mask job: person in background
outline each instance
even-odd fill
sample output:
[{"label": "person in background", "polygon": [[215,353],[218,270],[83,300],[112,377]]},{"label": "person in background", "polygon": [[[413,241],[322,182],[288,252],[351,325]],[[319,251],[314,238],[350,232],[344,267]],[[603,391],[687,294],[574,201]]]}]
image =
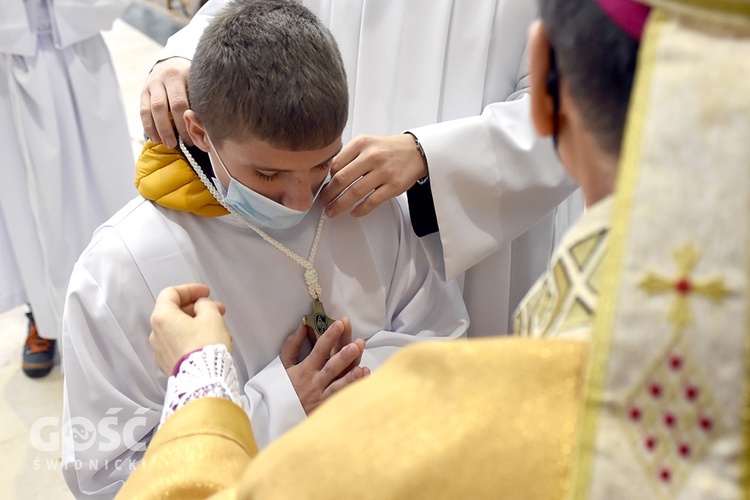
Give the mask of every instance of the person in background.
[{"label": "person in background", "polygon": [[130,137],[119,87],[109,53],[99,32],[108,29],[131,0],[102,0],[94,3],[88,0],[3,0],[0,11],[0,142],[6,166],[4,179],[0,186],[0,256],[4,290],[0,298],[1,312],[28,301],[28,333],[22,357],[22,369],[29,377],[42,377],[49,373],[55,362],[55,340],[60,334],[65,290],[75,261],[90,239],[93,230],[135,194],[131,179],[133,161]]}]

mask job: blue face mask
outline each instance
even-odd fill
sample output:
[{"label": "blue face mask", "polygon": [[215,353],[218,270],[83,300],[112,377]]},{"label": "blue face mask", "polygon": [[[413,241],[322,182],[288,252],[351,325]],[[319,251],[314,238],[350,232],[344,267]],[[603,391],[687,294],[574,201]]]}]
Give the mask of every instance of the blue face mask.
[{"label": "blue face mask", "polygon": [[[307,214],[310,209],[302,211],[289,208],[270,199],[242,184],[230,175],[216,149],[211,142],[210,138],[206,135],[209,143],[213,149],[220,165],[230,180],[226,189],[216,177],[212,179],[223,198],[221,203],[233,209],[250,223],[272,229],[287,229],[297,226]],[[314,203],[323,186],[330,180],[330,171],[313,197]],[[216,172],[216,167],[212,159],[212,167]]]}]

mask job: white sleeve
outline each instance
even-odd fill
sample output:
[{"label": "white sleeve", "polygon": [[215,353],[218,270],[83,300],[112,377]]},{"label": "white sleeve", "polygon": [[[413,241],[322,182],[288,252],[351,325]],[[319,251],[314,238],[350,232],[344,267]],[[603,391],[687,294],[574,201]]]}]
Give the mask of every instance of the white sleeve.
[{"label": "white sleeve", "polygon": [[[155,364],[148,340],[150,329],[147,315],[139,312],[153,309],[153,300],[145,285],[132,280],[125,284],[112,280],[101,284],[80,262],[75,265],[70,281],[63,319],[61,356],[65,374],[63,408],[62,468],[64,477],[71,491],[77,498],[103,495],[111,497],[119,490],[142,457],[160,417],[166,379]],[[130,268],[99,261],[100,267],[108,266],[121,277],[131,277]]]},{"label": "white sleeve", "polygon": [[157,60],[160,61],[172,57],[181,57],[192,60],[196,48],[202,34],[210,22],[217,13],[228,4],[230,0],[209,0],[204,6],[199,9],[187,25],[169,38],[165,46],[160,53]]},{"label": "white sleeve", "polygon": [[506,101],[489,104],[480,116],[449,121],[409,130],[418,137],[427,157],[431,187],[439,229],[441,245],[426,247],[435,261],[444,261],[445,278],[452,279],[506,245],[530,228],[565,199],[577,187],[557,159],[550,139],[540,139],[531,125],[528,90],[528,73],[524,56],[516,80],[516,88]]},{"label": "white sleeve", "polygon": [[412,343],[428,340],[461,338],[466,336],[469,320],[462,296],[458,280],[444,281],[432,269],[425,253],[409,222],[408,210],[404,196],[399,196],[395,205],[402,212],[398,215],[404,222],[400,228],[399,241],[399,253],[387,296],[387,310],[386,327],[366,340],[366,346],[362,358],[362,365],[374,370],[398,350]]},{"label": "white sleeve", "polygon": [[307,416],[288,375],[278,355],[276,358],[246,383],[244,393],[245,403],[244,407],[251,421],[253,433],[259,450],[263,448],[299,423],[305,420]]}]

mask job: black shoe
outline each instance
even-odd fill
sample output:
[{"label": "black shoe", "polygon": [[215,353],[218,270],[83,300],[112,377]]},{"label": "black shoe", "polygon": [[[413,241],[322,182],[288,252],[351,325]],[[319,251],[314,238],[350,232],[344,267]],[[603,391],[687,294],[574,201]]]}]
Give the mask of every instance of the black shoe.
[{"label": "black shoe", "polygon": [[22,361],[22,368],[24,372],[28,377],[35,378],[43,377],[50,373],[54,365],[55,349],[56,340],[46,339],[39,336],[33,316],[31,312],[26,314],[29,320],[28,333],[23,352]]}]

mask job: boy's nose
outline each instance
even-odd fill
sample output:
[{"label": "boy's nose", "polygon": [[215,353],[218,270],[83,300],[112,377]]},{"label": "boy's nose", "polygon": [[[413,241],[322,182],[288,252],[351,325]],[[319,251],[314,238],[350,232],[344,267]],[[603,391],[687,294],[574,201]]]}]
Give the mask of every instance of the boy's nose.
[{"label": "boy's nose", "polygon": [[313,186],[311,180],[308,176],[297,176],[290,182],[290,186],[286,190],[282,202],[283,205],[291,209],[303,211],[310,209],[313,202],[313,189],[317,186]]}]

